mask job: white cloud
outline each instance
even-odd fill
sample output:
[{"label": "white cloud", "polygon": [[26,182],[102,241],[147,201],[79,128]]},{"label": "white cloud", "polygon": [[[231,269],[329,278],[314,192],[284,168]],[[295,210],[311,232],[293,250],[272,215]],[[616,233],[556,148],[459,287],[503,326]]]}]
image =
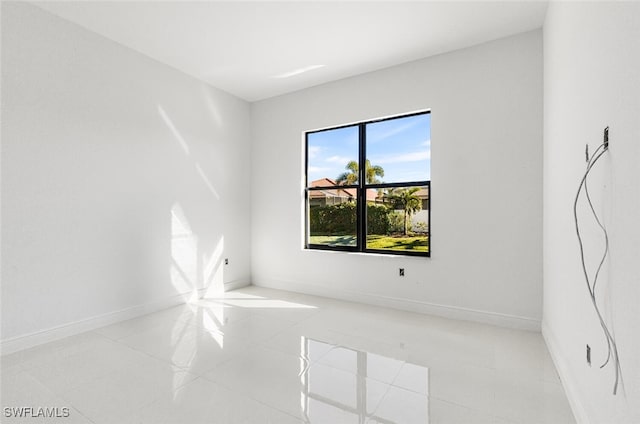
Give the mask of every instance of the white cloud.
[{"label": "white cloud", "polygon": [[427,170],[426,175],[423,169],[419,171],[400,172],[394,175],[394,181],[413,181],[426,180],[430,179],[430,170]]},{"label": "white cloud", "polygon": [[347,166],[345,165],[353,159],[347,157],[335,155],[336,156],[332,156],[325,159],[326,162],[335,163],[336,163]]},{"label": "white cloud", "polygon": [[375,158],[371,158],[371,163],[376,165],[381,164],[401,163],[408,162],[415,162],[429,160],[430,158],[430,151],[421,151],[419,152],[415,152],[395,155],[384,157]]},{"label": "white cloud", "polygon": [[309,166],[308,169],[309,172],[314,173],[321,173],[325,172],[330,171],[333,169],[331,168],[321,167]]},{"label": "white cloud", "polygon": [[423,123],[419,120],[412,120],[402,125],[398,126],[391,129],[383,133],[377,133],[372,137],[368,137],[367,142],[371,143],[372,142],[376,142],[384,140],[390,137],[403,132],[417,125]]}]

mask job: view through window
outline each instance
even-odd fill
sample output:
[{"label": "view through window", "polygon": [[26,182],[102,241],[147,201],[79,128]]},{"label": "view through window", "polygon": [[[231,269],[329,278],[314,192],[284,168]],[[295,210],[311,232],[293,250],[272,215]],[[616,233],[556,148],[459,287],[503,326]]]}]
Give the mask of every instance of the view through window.
[{"label": "view through window", "polygon": [[430,172],[430,138],[431,116],[428,111],[372,121],[306,133],[306,248],[430,256],[430,215],[431,195]]}]

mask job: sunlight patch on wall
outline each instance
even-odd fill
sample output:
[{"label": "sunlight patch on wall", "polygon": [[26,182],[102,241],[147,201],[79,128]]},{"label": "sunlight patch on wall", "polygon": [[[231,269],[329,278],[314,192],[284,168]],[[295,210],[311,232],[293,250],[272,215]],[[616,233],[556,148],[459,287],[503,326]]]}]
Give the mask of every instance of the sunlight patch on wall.
[{"label": "sunlight patch on wall", "polygon": [[187,143],[174,124],[162,106],[158,104],[158,111],[162,119],[171,132],[178,143],[187,156],[191,153]]},{"label": "sunlight patch on wall", "polygon": [[172,262],[170,272],[171,281],[177,292],[180,293],[192,292],[197,289],[198,275],[198,236],[194,234],[184,213],[180,205],[176,203],[171,210],[171,256]]},{"label": "sunlight patch on wall", "polygon": [[203,274],[204,280],[204,287],[206,290],[203,298],[213,298],[220,297],[224,292],[224,267],[222,258],[224,250],[224,236],[221,236],[215,248],[208,259],[203,257],[203,262],[206,263]]},{"label": "sunlight patch on wall", "polygon": [[211,94],[209,92],[210,88],[206,88],[204,91],[204,100],[207,108],[215,122],[219,127],[223,127],[223,119],[218,106],[217,106],[212,98]]},{"label": "sunlight patch on wall", "polygon": [[215,189],[213,185],[206,175],[202,168],[201,167],[197,162],[195,166],[197,172],[209,190],[217,200],[220,200],[220,197],[218,193]]}]

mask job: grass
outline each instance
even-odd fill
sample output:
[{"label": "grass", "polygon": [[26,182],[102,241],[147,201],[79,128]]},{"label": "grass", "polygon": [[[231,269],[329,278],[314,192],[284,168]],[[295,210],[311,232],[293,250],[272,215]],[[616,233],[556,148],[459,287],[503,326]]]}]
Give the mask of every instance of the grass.
[{"label": "grass", "polygon": [[[413,251],[428,252],[428,237],[424,235],[410,235],[406,236],[398,235],[391,236],[383,235],[369,235],[367,238],[367,248],[372,249],[386,250]],[[317,235],[310,237],[310,244],[318,244],[332,246],[356,246],[356,235],[321,236]]]},{"label": "grass", "polygon": [[315,236],[310,236],[309,240],[310,244],[317,244],[333,246],[356,246],[357,241],[355,235],[345,235],[325,236],[317,235]]},{"label": "grass", "polygon": [[428,237],[423,235],[417,236],[396,236],[374,235],[369,235],[367,238],[367,248],[373,249],[390,250],[403,250],[428,252]]}]

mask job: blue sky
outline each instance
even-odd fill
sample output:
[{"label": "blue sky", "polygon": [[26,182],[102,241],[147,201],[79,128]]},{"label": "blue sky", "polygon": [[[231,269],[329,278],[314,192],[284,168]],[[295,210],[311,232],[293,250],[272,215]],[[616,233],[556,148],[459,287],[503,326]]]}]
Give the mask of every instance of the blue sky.
[{"label": "blue sky", "polygon": [[[381,180],[389,183],[393,182],[430,180],[430,114],[425,114],[367,124],[367,157],[373,165],[380,165],[386,173]],[[309,161],[308,176],[309,182],[325,177],[333,179],[345,171],[345,166],[349,161],[358,159],[358,126],[352,126],[338,129],[309,134]]]}]

